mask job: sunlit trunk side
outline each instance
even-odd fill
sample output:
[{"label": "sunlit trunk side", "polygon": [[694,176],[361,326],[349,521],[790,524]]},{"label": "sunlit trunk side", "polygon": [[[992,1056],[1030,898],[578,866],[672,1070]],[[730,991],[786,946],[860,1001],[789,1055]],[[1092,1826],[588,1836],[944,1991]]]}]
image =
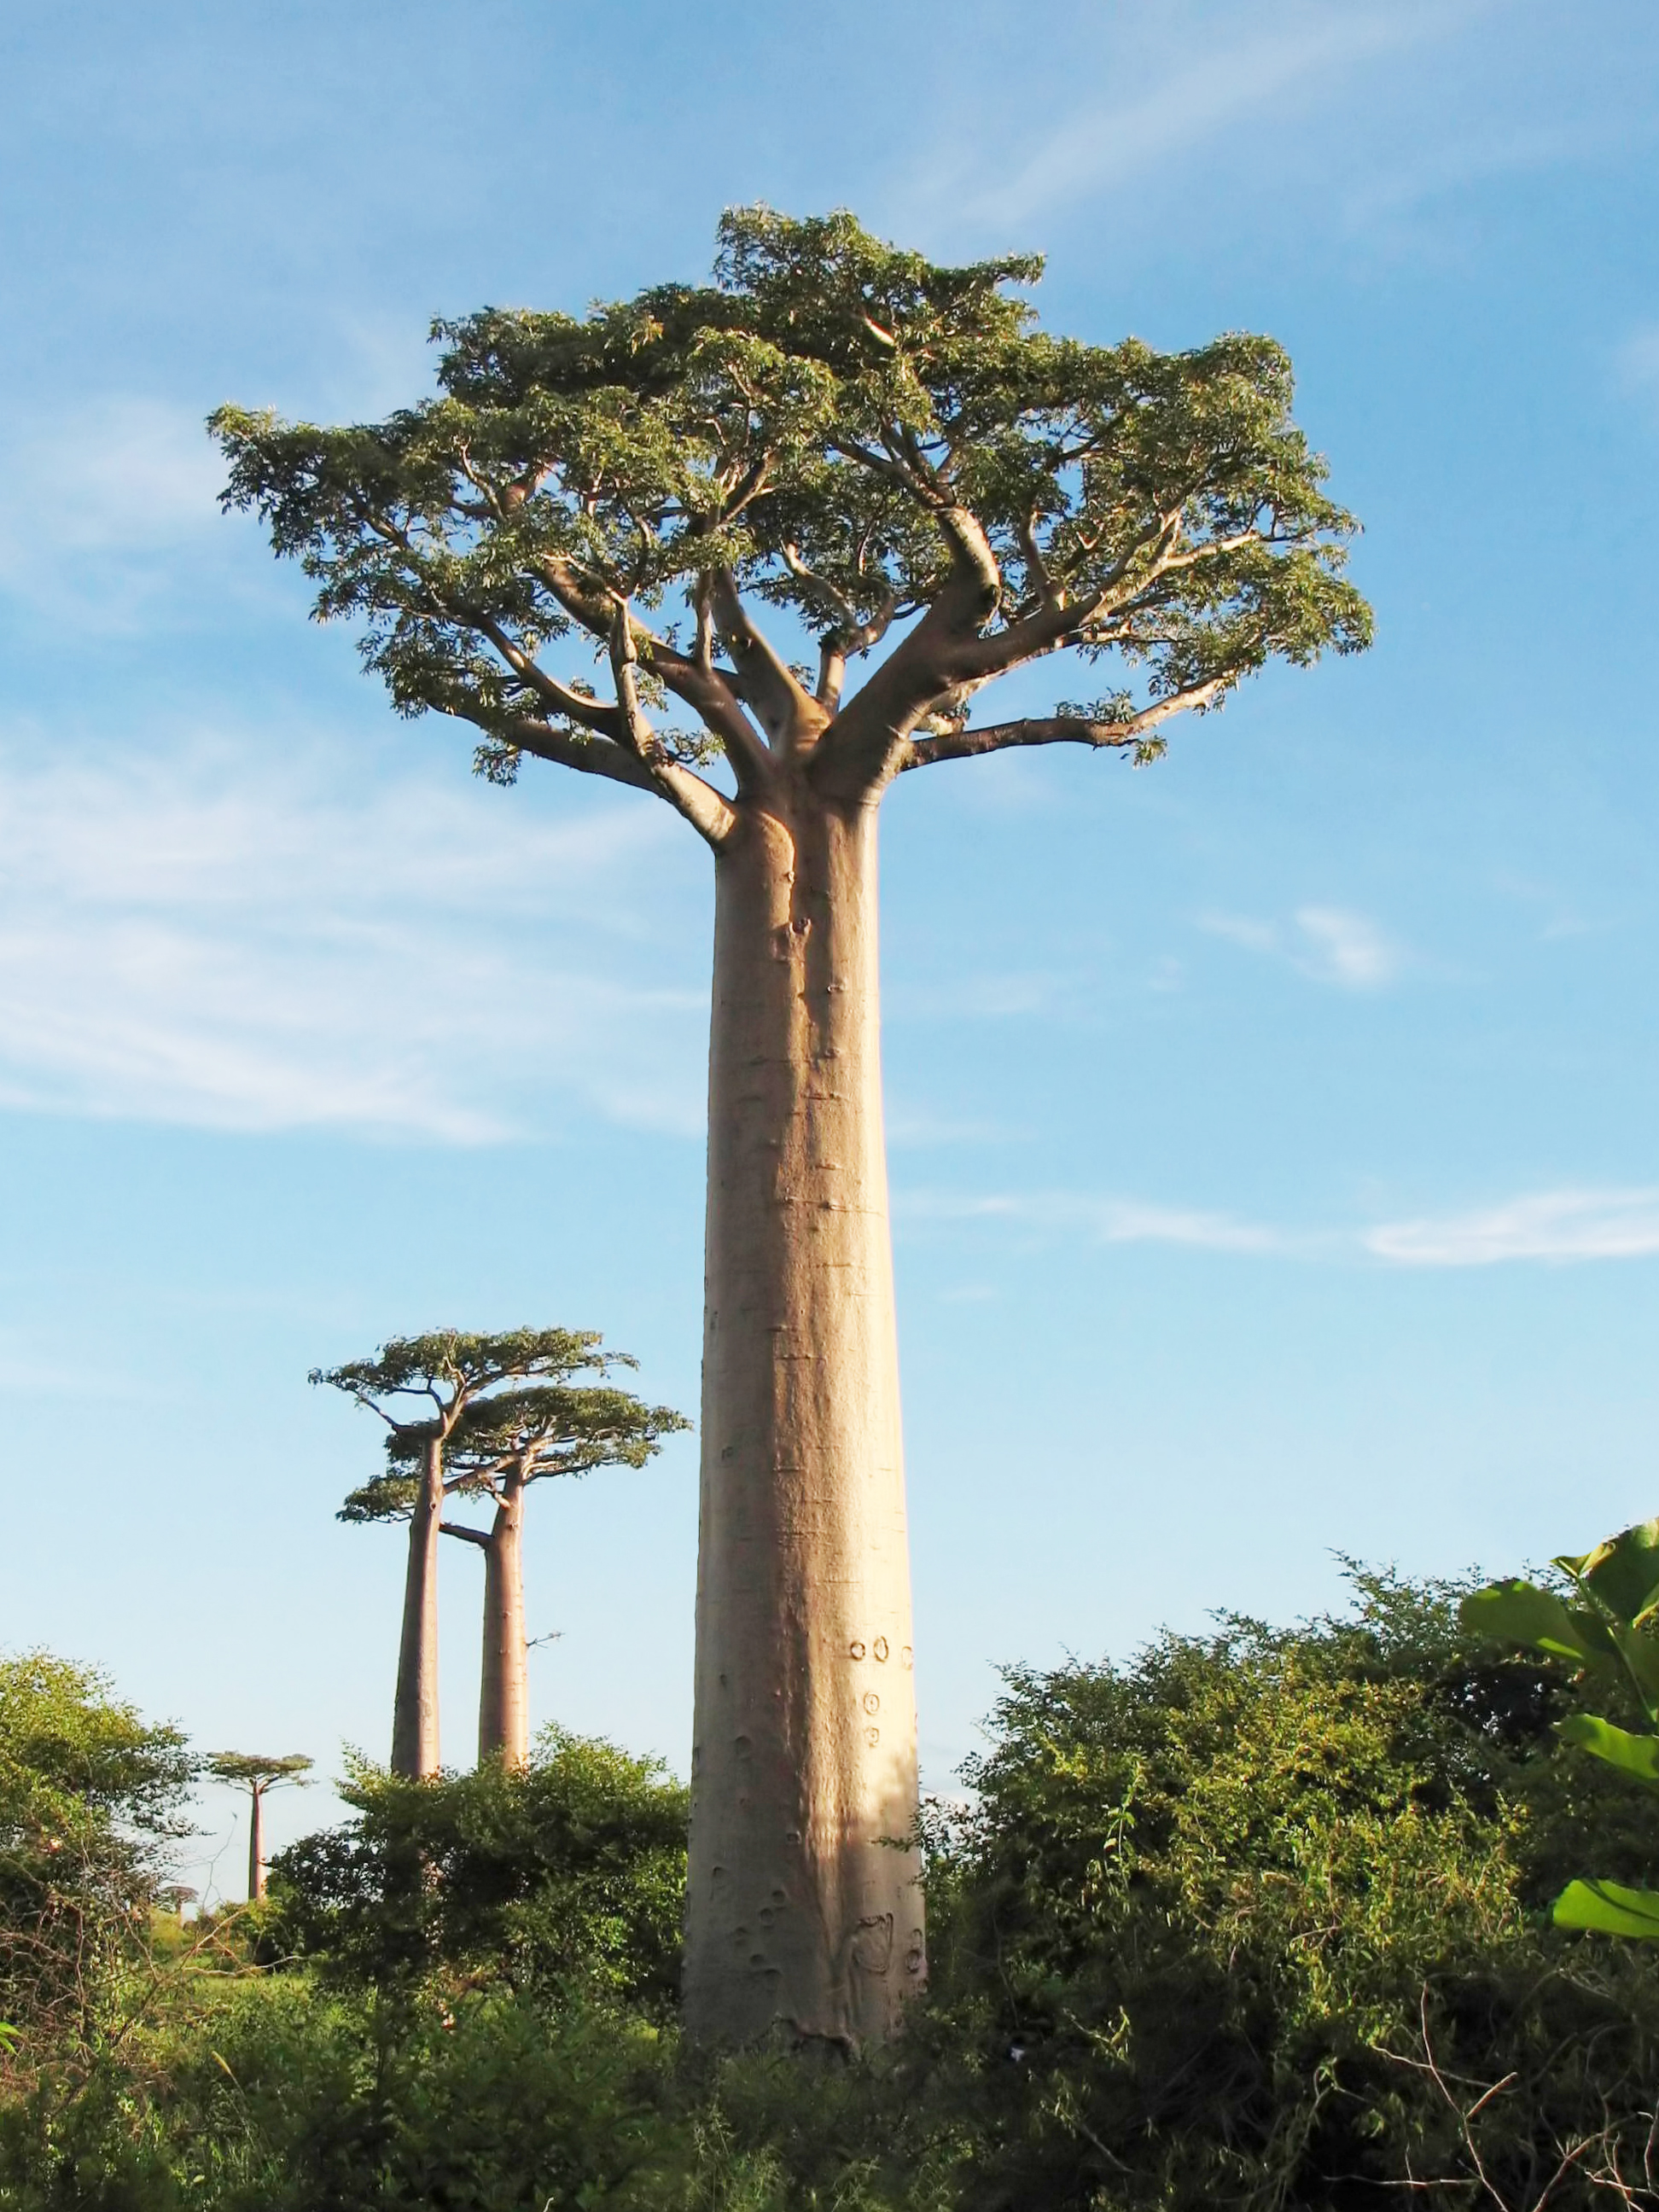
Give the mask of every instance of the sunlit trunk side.
[{"label": "sunlit trunk side", "polygon": [[528,1758],[527,1672],[522,1571],[523,1480],[515,1470],[502,1478],[494,1520],[485,1547],[485,1578],[480,1693],[478,1753],[480,1764],[494,1758],[512,1769],[525,1766]]},{"label": "sunlit trunk side", "polygon": [[921,1901],[910,1836],[918,1804],[910,1599],[879,1063],[875,806],[835,813],[799,791],[789,803],[749,810],[743,829],[718,854],[712,1026],[696,1705],[684,1998],[688,2029],[701,2040],[751,2041],[777,2022],[793,2035],[850,2045],[889,2036],[925,1971]]},{"label": "sunlit trunk side", "polygon": [[254,1901],[263,1899],[266,1891],[265,1870],[263,1837],[263,1785],[257,1780],[252,1784],[251,1793],[252,1799],[247,1889],[248,1899]]},{"label": "sunlit trunk side", "polygon": [[443,1502],[442,1443],[436,1437],[428,1439],[423,1449],[419,1490],[410,1517],[404,1611],[395,1697],[391,1767],[392,1773],[413,1778],[436,1776],[441,1764],[438,1666],[438,1554]]}]

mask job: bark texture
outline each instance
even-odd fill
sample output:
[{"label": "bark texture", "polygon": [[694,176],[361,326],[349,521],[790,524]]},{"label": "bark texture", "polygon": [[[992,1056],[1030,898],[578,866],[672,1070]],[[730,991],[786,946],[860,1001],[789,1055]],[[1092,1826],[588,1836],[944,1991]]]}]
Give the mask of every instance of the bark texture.
[{"label": "bark texture", "polygon": [[250,1900],[256,1901],[264,1898],[266,1893],[265,1868],[263,1838],[263,1811],[264,1785],[254,1780],[251,1789],[251,1817],[247,1894]]},{"label": "bark texture", "polygon": [[438,1558],[443,1504],[442,1443],[434,1437],[423,1450],[420,1492],[410,1516],[404,1601],[395,1697],[391,1767],[394,1774],[417,1778],[436,1775],[441,1766],[438,1660]]},{"label": "bark texture", "polygon": [[484,1545],[485,1571],[478,1741],[479,1763],[494,1759],[512,1768],[522,1768],[528,1760],[527,1673],[522,1568],[524,1484],[514,1472],[502,1478],[492,1525]]},{"label": "bark texture", "polygon": [[769,793],[719,851],[711,1051],[700,1547],[685,2008],[689,2031],[702,2041],[750,2042],[780,2023],[796,2037],[850,2045],[889,2036],[925,1971],[922,1908],[910,1838],[917,1803],[910,1598],[879,1063],[875,805],[824,806],[800,778],[788,799]]}]

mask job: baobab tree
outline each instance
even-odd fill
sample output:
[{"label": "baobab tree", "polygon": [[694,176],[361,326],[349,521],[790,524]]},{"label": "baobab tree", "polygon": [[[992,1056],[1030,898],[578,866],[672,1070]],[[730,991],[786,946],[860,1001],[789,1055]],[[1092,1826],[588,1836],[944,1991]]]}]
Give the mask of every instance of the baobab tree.
[{"label": "baobab tree", "polygon": [[[444,1496],[487,1501],[494,1510],[487,1528],[444,1518],[441,1533],[482,1549],[484,1569],[477,1757],[521,1768],[530,1750],[522,1548],[526,1494],[531,1486],[555,1476],[580,1476],[605,1467],[642,1467],[659,1451],[662,1438],[690,1425],[673,1408],[647,1406],[630,1393],[611,1385],[542,1382],[480,1398],[467,1409],[452,1431],[445,1458]],[[419,1494],[418,1441],[388,1437],[386,1474],[352,1493],[344,1510],[353,1519],[402,1519],[414,1509]],[[626,1355],[594,1351],[568,1372],[636,1364]]]},{"label": "baobab tree", "polygon": [[[438,1651],[438,1550],[442,1516],[445,1447],[457,1423],[480,1396],[506,1383],[568,1372],[599,1340],[589,1334],[523,1328],[489,1335],[448,1330],[390,1340],[372,1358],[310,1372],[309,1382],[338,1388],[375,1414],[387,1427],[387,1446],[418,1458],[419,1474],[410,1485],[408,1558],[394,1702],[391,1770],[413,1778],[437,1774],[441,1765]],[[358,1513],[349,1498],[340,1518],[384,1517]]]},{"label": "baobab tree", "polygon": [[[231,465],[226,505],[256,511],[317,584],[316,614],[362,622],[362,652],[404,714],[438,711],[474,726],[477,771],[506,784],[532,758],[649,796],[673,810],[712,849],[715,880],[693,1804],[684,2000],[694,2035],[740,2041],[783,2021],[799,2036],[848,2042],[890,2033],[924,1962],[910,1834],[916,1801],[909,1589],[878,1054],[876,830],[881,798],[899,776],[1020,747],[1066,744],[1148,760],[1181,712],[1211,709],[1273,658],[1301,664],[1367,642],[1369,611],[1341,572],[1352,519],[1323,492],[1324,466],[1292,420],[1291,364],[1270,338],[1236,334],[1181,354],[1048,337],[1019,294],[1042,270],[1028,257],[946,268],[879,242],[845,214],[800,222],[758,208],[727,214],[711,284],[664,284],[580,317],[492,308],[439,325],[438,394],[374,425],[325,428],[227,407],[212,422]],[[1117,668],[1120,688],[1016,719],[975,719],[986,685],[1054,655]]]},{"label": "baobab tree", "polygon": [[288,1783],[307,1787],[302,1778],[314,1763],[309,1756],[297,1753],[276,1756],[225,1751],[209,1754],[205,1771],[218,1780],[248,1786],[251,1794],[247,1896],[251,1902],[264,1898],[266,1888],[263,1820],[264,1798],[270,1790]]}]

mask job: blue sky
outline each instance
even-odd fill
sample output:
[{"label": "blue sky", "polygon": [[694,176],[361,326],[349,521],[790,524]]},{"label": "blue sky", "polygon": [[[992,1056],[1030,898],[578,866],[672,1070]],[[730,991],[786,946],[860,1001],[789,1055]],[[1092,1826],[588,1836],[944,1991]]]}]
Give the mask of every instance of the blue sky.
[{"label": "blue sky", "polygon": [[[1045,249],[1044,319],[1089,338],[1192,344],[1227,326],[1270,330],[1292,349],[1302,418],[1367,527],[1354,568],[1379,617],[1366,659],[1265,678],[1139,775],[1113,758],[1006,757],[905,781],[884,816],[886,1049],[926,1776],[947,1787],[1006,1661],[1115,1651],[1227,1606],[1288,1618],[1338,1600],[1340,1553],[1433,1573],[1543,1558],[1659,1507],[1659,1090],[1652,511],[1659,465],[1659,20],[1644,3],[1056,5],[1040,41],[990,5],[583,9],[560,4],[108,8],[12,1],[0,61],[0,1360],[9,1538],[0,1556],[0,1635],[93,1661],[207,1747],[384,1751],[399,1577],[398,1539],[331,1519],[376,1451],[369,1424],[305,1386],[306,1370],[424,1325],[586,1324],[641,1355],[648,1393],[696,1410],[709,880],[703,851],[665,811],[544,773],[506,793],[474,783],[453,729],[399,723],[247,521],[221,519],[202,417],[225,398],[331,419],[380,414],[425,388],[427,319],[487,302],[566,306],[702,270],[722,204],[837,205],[939,257]],[[689,1735],[695,1447],[650,1469],[539,1496],[528,1562],[536,1711],[684,1761]],[[471,1553],[446,1564],[447,1744],[469,1751],[477,1589]],[[238,1887],[234,1800],[207,1799],[198,1877]],[[328,1812],[318,1791],[272,1809],[279,1838]]]}]

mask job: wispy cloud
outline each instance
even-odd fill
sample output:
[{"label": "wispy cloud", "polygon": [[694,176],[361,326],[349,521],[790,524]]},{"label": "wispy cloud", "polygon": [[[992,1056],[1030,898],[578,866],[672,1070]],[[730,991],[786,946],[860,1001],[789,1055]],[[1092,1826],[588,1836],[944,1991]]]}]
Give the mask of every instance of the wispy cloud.
[{"label": "wispy cloud", "polygon": [[961,1220],[1003,1218],[1042,1233],[1077,1231],[1104,1244],[1155,1243],[1240,1254],[1285,1252],[1292,1249],[1296,1241],[1284,1232],[1224,1213],[1087,1194],[1054,1192],[1012,1194],[968,1194],[921,1190],[900,1192],[894,1208],[901,1220]]},{"label": "wispy cloud", "polygon": [[1622,391],[1648,402],[1659,402],[1659,323],[1649,323],[1632,332],[1620,348],[1616,359],[1617,379]]},{"label": "wispy cloud", "polygon": [[895,1212],[902,1223],[1001,1221],[1032,1237],[1070,1236],[1108,1245],[1157,1244],[1247,1256],[1350,1262],[1369,1257],[1395,1267],[1446,1268],[1522,1262],[1567,1263],[1659,1256],[1659,1186],[1612,1189],[1566,1189],[1522,1195],[1491,1208],[1392,1222],[1369,1228],[1289,1229],[1217,1210],[1184,1207],[1097,1194],[1066,1192],[968,1194],[936,1190],[902,1190],[896,1197]]},{"label": "wispy cloud", "polygon": [[1386,1224],[1367,1232],[1362,1241],[1370,1252],[1396,1265],[1459,1268],[1521,1261],[1563,1262],[1633,1258],[1659,1254],[1659,1186],[1622,1189],[1564,1189],[1520,1196],[1490,1209]]},{"label": "wispy cloud", "polygon": [[48,414],[10,413],[0,434],[0,461],[9,493],[0,514],[0,592],[33,608],[46,607],[107,630],[131,629],[153,600],[167,567],[186,544],[222,527],[216,498],[225,471],[199,417],[181,407],[114,393]]},{"label": "wispy cloud", "polygon": [[21,744],[0,750],[0,1102],[33,1109],[246,1129],[336,1126],[470,1143],[543,1127],[562,1098],[632,1122],[692,1131],[701,1123],[702,962],[646,936],[642,915],[659,915],[678,825],[648,803],[606,805],[560,822],[524,794],[398,776],[353,792],[322,746],[275,749],[204,738],[155,756],[31,765]]},{"label": "wispy cloud", "polygon": [[1404,963],[1402,953],[1375,921],[1346,908],[1310,905],[1298,908],[1287,925],[1223,913],[1202,913],[1195,918],[1198,927],[1254,952],[1279,958],[1308,978],[1350,991],[1380,989],[1396,979]]},{"label": "wispy cloud", "polygon": [[[1399,0],[1392,6],[1324,7],[1314,0],[1267,0],[1247,11],[1175,1],[1157,11],[1119,11],[1096,18],[1091,39],[1073,38],[1067,74],[1072,96],[1056,114],[1052,99],[1005,101],[994,120],[1000,158],[987,170],[979,134],[954,128],[947,147],[933,146],[911,194],[947,222],[1021,233],[1054,211],[1097,206],[1109,196],[1111,228],[1117,234],[1153,209],[1166,221],[1173,203],[1224,178],[1248,191],[1275,169],[1318,167],[1330,200],[1329,118],[1358,90],[1374,100],[1376,67],[1389,58],[1449,39],[1489,9],[1491,0]],[[1024,108],[1035,120],[1022,143],[1018,118]],[[1270,114],[1274,126],[1264,143],[1256,125]]]}]

